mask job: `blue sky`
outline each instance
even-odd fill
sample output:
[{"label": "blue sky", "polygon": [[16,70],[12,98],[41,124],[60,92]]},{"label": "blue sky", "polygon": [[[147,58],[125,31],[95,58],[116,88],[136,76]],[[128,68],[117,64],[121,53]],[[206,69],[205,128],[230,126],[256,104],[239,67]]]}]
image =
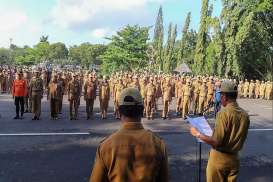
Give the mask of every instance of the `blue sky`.
[{"label": "blue sky", "polygon": [[[106,43],[105,36],[110,36],[127,24],[138,24],[142,26],[149,26],[154,25],[159,6],[162,5],[163,7],[165,30],[167,30],[168,24],[171,22],[178,25],[178,38],[180,38],[180,33],[186,16],[189,10],[192,14],[191,28],[198,29],[201,6],[201,0],[0,0],[0,47],[8,47],[11,37],[13,43],[20,46],[27,45],[34,46],[42,35],[49,35],[49,42],[63,42],[69,46],[80,44],[84,42],[99,43]],[[214,6],[214,16],[218,16],[221,11],[221,0],[209,0]]]}]

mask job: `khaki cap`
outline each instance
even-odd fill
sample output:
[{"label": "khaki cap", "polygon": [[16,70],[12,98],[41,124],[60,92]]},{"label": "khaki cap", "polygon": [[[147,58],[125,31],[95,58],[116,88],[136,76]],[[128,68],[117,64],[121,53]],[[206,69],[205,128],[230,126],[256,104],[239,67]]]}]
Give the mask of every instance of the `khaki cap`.
[{"label": "khaki cap", "polygon": [[122,91],[119,99],[120,105],[132,106],[137,105],[143,105],[143,102],[142,97],[139,91],[137,90],[139,89],[131,88],[127,88]]},{"label": "khaki cap", "polygon": [[223,81],[221,84],[221,86],[220,91],[224,93],[232,93],[237,92],[237,86],[234,82],[230,81]]}]

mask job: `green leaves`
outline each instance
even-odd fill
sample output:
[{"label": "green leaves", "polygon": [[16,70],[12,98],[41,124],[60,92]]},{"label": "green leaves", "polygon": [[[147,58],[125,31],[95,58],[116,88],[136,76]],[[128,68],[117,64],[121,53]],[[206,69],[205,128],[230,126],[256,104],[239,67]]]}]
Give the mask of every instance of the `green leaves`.
[{"label": "green leaves", "polygon": [[99,57],[103,60],[102,70],[105,74],[109,74],[117,71],[124,70],[130,70],[132,71],[136,69],[145,67],[148,64],[146,52],[148,47],[147,43],[149,34],[148,35],[149,28],[145,27],[141,27],[136,25],[134,26],[127,25],[125,28],[118,32],[117,31],[117,35],[113,35],[109,40],[111,41],[108,46],[106,52]]}]

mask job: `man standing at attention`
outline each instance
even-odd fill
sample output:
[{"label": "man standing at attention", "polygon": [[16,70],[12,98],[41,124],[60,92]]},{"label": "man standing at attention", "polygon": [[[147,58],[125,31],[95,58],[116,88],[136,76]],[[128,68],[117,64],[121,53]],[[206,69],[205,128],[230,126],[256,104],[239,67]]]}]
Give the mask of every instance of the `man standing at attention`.
[{"label": "man standing at attention", "polygon": [[238,175],[240,162],[238,153],[242,148],[248,133],[249,123],[250,123],[248,114],[241,108],[238,105],[236,101],[237,95],[237,87],[234,83],[229,81],[226,81],[221,84],[220,92],[221,90],[221,103],[224,107],[218,113],[216,119],[216,123],[212,137],[207,136],[201,133],[195,128],[191,127],[191,134],[196,137],[208,144],[212,146],[210,153],[206,172],[207,178],[207,182],[235,182]]},{"label": "man standing at attention", "polygon": [[144,129],[141,120],[144,108],[141,94],[136,88],[128,88],[123,90],[119,98],[119,109],[121,116],[121,120],[122,124],[121,129],[102,141],[97,150],[96,157],[91,176],[89,182],[121,182],[123,181],[134,182],[146,181],[144,182],[169,182],[168,171],[168,162],[166,148],[164,141],[155,135],[150,131]]}]

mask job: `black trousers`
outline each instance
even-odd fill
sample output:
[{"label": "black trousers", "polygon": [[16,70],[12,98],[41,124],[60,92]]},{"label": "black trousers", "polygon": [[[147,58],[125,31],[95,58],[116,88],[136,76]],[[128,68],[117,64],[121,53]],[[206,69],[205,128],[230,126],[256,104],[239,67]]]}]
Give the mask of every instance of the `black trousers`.
[{"label": "black trousers", "polygon": [[20,117],[19,116],[19,111],[21,111],[21,116],[23,116],[24,112],[24,97],[18,96],[16,96],[15,99],[16,112],[16,116]]}]

